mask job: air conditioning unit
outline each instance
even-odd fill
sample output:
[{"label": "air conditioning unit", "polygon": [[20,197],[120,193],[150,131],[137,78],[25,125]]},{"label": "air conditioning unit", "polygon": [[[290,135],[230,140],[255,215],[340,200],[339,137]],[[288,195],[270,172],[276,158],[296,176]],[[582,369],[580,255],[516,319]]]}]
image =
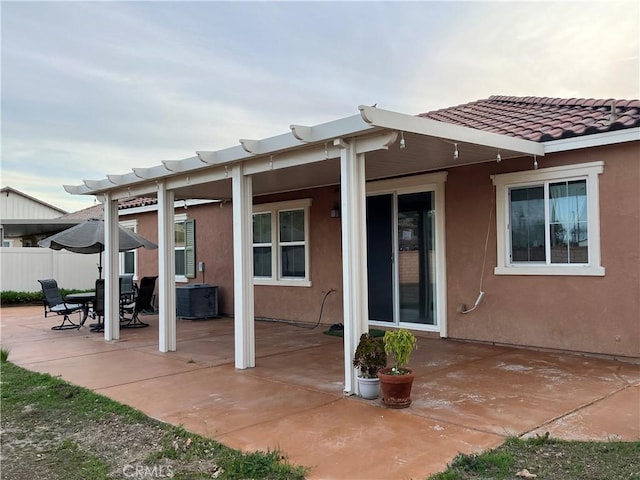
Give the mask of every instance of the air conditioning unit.
[{"label": "air conditioning unit", "polygon": [[206,284],[194,284],[176,288],[176,295],[177,317],[185,319],[212,318],[218,316],[218,287]]}]

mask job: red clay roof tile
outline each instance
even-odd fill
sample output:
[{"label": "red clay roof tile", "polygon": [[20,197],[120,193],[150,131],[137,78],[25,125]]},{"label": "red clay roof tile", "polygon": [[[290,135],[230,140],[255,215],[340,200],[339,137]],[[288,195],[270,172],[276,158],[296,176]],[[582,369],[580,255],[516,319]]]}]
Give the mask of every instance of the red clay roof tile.
[{"label": "red clay roof tile", "polygon": [[[492,96],[489,98],[421,114],[418,116],[430,119],[460,125],[485,131],[499,133],[540,142],[629,128],[640,127],[640,100],[593,99],[571,98]],[[611,107],[615,108],[613,116]]]}]

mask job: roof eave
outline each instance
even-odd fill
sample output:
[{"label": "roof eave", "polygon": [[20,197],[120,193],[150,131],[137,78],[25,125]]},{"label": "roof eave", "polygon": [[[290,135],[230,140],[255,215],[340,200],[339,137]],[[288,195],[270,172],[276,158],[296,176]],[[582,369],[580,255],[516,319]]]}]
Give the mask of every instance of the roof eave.
[{"label": "roof eave", "polygon": [[560,152],[593,147],[603,146],[628,142],[633,141],[640,141],[640,127],[630,128],[610,131],[597,134],[584,135],[544,142],[545,152],[550,153]]}]

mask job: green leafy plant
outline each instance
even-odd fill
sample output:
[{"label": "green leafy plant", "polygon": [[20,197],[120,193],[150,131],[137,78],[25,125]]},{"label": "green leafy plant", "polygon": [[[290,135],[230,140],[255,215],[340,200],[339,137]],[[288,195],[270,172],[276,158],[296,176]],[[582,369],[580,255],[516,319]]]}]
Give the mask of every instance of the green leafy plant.
[{"label": "green leafy plant", "polygon": [[395,362],[390,373],[399,375],[407,373],[406,366],[408,364],[411,354],[417,347],[417,341],[413,333],[405,329],[400,329],[392,331],[387,331],[384,336],[383,339],[385,351],[388,355],[392,355]]},{"label": "green leafy plant", "polygon": [[[43,296],[41,291],[29,292],[7,290],[0,292],[0,303],[5,306],[12,305],[37,304],[41,304],[43,300]],[[61,288],[60,293],[63,298],[67,295],[75,293],[79,293],[91,291],[92,290],[68,289]]]},{"label": "green leafy plant", "polygon": [[387,363],[387,356],[382,338],[378,336],[373,336],[368,333],[363,333],[360,338],[359,342],[354,355],[353,366],[358,369],[359,373],[362,378],[376,378],[379,369],[386,367]]}]

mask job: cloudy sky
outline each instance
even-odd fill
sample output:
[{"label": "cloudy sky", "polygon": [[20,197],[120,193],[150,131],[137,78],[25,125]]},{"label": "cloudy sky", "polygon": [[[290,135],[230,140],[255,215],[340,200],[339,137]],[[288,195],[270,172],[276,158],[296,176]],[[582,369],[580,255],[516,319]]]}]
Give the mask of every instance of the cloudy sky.
[{"label": "cloudy sky", "polygon": [[312,125],[356,114],[358,104],[376,104],[382,108],[413,114],[498,95],[639,99],[640,1],[564,2],[141,2],[1,2],[1,114],[2,132],[1,183],[70,211],[93,205],[93,197],[68,195],[61,186],[128,172],[133,167],[157,166],[161,160],[189,158],[197,150],[212,150],[237,145],[238,138],[262,138],[286,132],[291,123]]}]

